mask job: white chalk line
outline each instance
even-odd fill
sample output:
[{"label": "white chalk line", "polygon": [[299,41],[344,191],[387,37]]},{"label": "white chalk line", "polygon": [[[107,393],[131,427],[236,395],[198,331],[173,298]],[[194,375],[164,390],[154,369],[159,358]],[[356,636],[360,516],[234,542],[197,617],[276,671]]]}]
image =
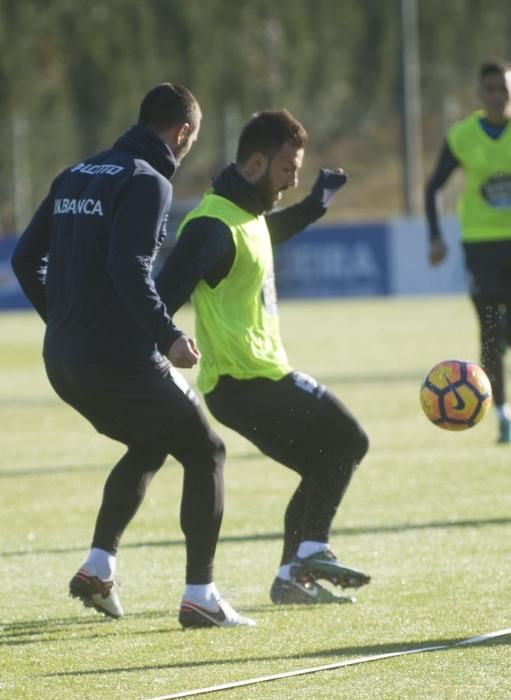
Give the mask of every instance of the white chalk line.
[{"label": "white chalk line", "polygon": [[196,689],[151,698],[146,700],[171,700],[216,692],[265,682],[341,668],[394,657],[450,649],[459,646],[465,646],[482,643],[491,639],[511,634],[511,628],[506,628],[458,641],[453,644],[443,644],[384,653],[347,660],[324,665],[263,676]]}]

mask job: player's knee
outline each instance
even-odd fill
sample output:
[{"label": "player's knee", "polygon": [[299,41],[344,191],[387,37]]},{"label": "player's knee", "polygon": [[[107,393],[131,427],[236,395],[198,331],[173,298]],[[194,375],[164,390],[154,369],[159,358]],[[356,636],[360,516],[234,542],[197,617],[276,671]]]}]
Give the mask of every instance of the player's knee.
[{"label": "player's knee", "polygon": [[369,448],[369,439],[367,434],[353,414],[340,403],[333,395],[329,394],[327,398],[326,410],[321,415],[321,423],[317,427],[320,433],[325,436],[325,442],[330,444],[334,449],[345,456],[347,462],[359,464],[366,454]]},{"label": "player's knee", "polygon": [[208,433],[190,445],[190,461],[197,465],[210,470],[218,472],[222,470],[224,465],[226,454],[225,446],[223,441],[217,434],[210,430]]},{"label": "player's knee", "polygon": [[357,423],[354,430],[353,435],[353,452],[354,460],[357,465],[361,462],[367,453],[369,449],[369,439],[368,435],[364,429]]},{"label": "player's knee", "polygon": [[211,457],[215,465],[216,469],[220,470],[223,469],[226,457],[226,450],[225,445],[223,441],[216,433],[212,433],[211,440]]},{"label": "player's knee", "polygon": [[368,435],[356,418],[352,417],[349,421],[344,421],[340,425],[337,434],[336,432],[339,449],[346,457],[347,461],[357,466],[362,461],[369,449],[369,439]]}]

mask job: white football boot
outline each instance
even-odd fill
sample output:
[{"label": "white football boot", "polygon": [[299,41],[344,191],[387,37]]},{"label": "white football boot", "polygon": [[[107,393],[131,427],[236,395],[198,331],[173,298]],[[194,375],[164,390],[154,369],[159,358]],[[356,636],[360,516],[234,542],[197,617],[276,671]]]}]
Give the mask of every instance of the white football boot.
[{"label": "white football boot", "polygon": [[70,581],[69,588],[69,593],[71,597],[80,599],[85,607],[92,607],[97,611],[113,618],[122,618],[123,612],[118,593],[118,582],[114,580],[104,581],[98,578],[95,573],[86,568],[82,567],[77,572]]}]

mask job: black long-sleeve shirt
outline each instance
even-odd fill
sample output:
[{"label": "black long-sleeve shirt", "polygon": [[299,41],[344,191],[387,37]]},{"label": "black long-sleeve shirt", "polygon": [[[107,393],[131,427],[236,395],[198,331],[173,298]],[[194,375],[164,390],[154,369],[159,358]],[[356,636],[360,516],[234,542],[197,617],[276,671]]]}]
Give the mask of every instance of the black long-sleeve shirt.
[{"label": "black long-sleeve shirt", "polygon": [[136,124],[109,149],[66,170],[55,179],[49,192],[17,244],[12,260],[13,269],[25,293],[46,324],[44,356],[49,361],[131,366],[159,360],[181,333],[174,325],[156,290],[151,276],[152,262],[166,234],[166,222],[172,199],[172,188],[169,181],[177,167],[174,156],[168,147],[154,132]]},{"label": "black long-sleeve shirt", "polygon": [[[199,281],[204,280],[213,288],[230,272],[235,256],[235,247],[230,228],[218,219],[207,217],[199,217],[190,221],[186,226],[159,274],[156,281],[157,289],[172,316],[189,298]],[[292,206],[269,213],[265,216],[272,243],[276,245],[283,242],[323,215],[326,210],[319,198],[311,194],[300,202]],[[235,164],[230,164],[213,182],[212,186],[215,194],[230,200],[238,206],[256,216],[263,214],[264,210],[256,188],[245,180],[237,171]]]}]

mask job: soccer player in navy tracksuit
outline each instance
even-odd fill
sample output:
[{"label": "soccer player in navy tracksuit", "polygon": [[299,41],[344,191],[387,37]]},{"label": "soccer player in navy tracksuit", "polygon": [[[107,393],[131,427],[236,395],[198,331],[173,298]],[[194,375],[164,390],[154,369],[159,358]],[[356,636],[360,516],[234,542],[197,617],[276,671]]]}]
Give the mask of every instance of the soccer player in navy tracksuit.
[{"label": "soccer player in navy tracksuit", "polygon": [[[209,426],[192,391],[174,367],[192,367],[200,356],[193,340],[176,328],[155,288],[151,275],[152,263],[164,237],[173,192],[169,180],[196,139],[201,121],[200,106],[192,94],[182,86],[164,83],[153,88],[141,102],[139,121],[108,150],[63,171],[55,180],[14,251],[12,266],[25,293],[46,324],[44,360],[49,380],[59,396],[88,419],[98,431],[126,445],[128,449],[107,479],[89,554],[70,582],[70,594],[105,614],[118,619],[123,613],[115,583],[116,556],[121,536],[143,500],[148,484],[170,454],[182,464],[184,471],[181,517],[187,552],[185,595],[187,614],[179,614],[182,626],[224,626],[253,625],[253,621],[237,614],[219,595],[213,580],[213,562],[223,511],[223,482],[224,444]],[[140,585],[151,585],[141,577]]]}]

